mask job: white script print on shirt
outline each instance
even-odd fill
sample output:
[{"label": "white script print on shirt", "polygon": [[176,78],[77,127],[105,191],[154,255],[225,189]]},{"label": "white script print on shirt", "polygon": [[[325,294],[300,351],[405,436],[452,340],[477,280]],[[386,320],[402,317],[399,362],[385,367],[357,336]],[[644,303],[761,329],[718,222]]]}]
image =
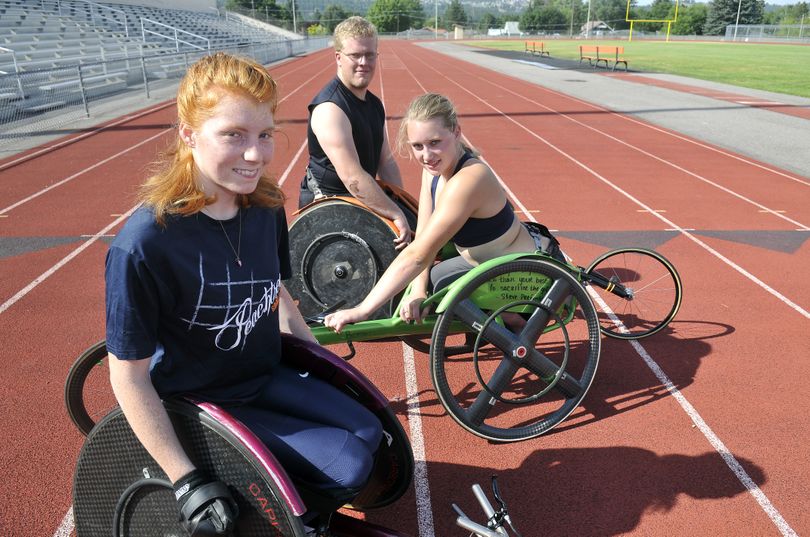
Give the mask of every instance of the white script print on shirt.
[{"label": "white script print on shirt", "polygon": [[252,272],[250,280],[231,280],[230,267],[225,266],[225,281],[206,281],[201,257],[200,262],[200,283],[197,303],[191,319],[182,319],[189,323],[189,331],[197,325],[215,333],[214,342],[217,348],[227,351],[240,347],[244,347],[251,332],[261,320],[277,310],[279,302],[279,291],[282,282],[279,275],[275,281],[267,279],[254,279]]}]

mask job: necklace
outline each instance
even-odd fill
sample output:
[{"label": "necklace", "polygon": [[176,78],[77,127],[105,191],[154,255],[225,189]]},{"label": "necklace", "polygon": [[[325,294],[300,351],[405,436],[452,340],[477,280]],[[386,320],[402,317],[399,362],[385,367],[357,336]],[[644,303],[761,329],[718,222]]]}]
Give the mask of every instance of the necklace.
[{"label": "necklace", "polygon": [[221,220],[217,220],[229,245],[235,256],[236,262],[239,267],[243,266],[240,257],[241,245],[241,235],[242,231],[241,216],[241,209],[242,208],[238,209],[239,225],[239,229],[237,245],[235,249],[231,240],[228,235]]}]

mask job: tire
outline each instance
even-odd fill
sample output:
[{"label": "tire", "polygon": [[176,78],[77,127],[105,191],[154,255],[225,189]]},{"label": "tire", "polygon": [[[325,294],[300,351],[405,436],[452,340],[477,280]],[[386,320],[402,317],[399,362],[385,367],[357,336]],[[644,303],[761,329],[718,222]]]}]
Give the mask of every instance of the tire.
[{"label": "tire", "polygon": [[[433,331],[431,361],[433,382],[440,400],[453,419],[473,434],[493,441],[510,442],[525,440],[544,434],[559,424],[573,412],[587,393],[597,370],[601,342],[597,314],[585,289],[569,271],[553,261],[533,258],[508,262],[488,269],[466,284],[438,319]],[[459,352],[471,332],[478,334],[470,352]]]},{"label": "tire", "polygon": [[109,370],[107,362],[107,353],[105,341],[101,341],[90,347],[73,363],[66,379],[64,393],[66,408],[71,419],[82,434],[86,436],[100,419],[116,407],[117,403],[109,383]]},{"label": "tire", "polygon": [[625,248],[607,252],[594,260],[586,270],[586,278],[591,283],[590,287],[598,297],[594,299],[602,332],[609,337],[628,340],[644,338],[657,333],[669,324],[680,308],[682,297],[682,284],[679,274],[671,263],[657,252],[642,248]]}]

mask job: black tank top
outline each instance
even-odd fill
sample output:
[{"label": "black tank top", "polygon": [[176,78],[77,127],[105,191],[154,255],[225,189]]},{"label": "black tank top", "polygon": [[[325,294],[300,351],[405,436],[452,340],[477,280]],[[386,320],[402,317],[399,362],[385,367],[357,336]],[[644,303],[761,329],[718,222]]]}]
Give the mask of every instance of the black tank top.
[{"label": "black tank top", "polygon": [[[510,229],[515,218],[512,206],[507,199],[503,208],[493,216],[485,218],[478,218],[470,217],[452,239],[453,243],[458,246],[467,248],[482,245],[501,236]],[[474,156],[465,152],[460,159],[451,177],[455,176],[466,161]],[[435,209],[435,199],[439,176],[433,176],[431,187],[431,195]]]},{"label": "black tank top", "polygon": [[[327,195],[350,195],[338,176],[333,165],[323,150],[311,127],[311,114],[316,105],[326,102],[332,102],[342,110],[350,121],[354,143],[362,167],[372,178],[376,177],[379,166],[384,136],[385,111],[381,101],[369,91],[366,92],[366,100],[361,100],[354,94],[336,77],[319,92],[307,107],[310,113],[307,132],[309,155],[309,168],[313,177],[323,193]],[[306,177],[304,177],[301,187],[306,189]]]}]

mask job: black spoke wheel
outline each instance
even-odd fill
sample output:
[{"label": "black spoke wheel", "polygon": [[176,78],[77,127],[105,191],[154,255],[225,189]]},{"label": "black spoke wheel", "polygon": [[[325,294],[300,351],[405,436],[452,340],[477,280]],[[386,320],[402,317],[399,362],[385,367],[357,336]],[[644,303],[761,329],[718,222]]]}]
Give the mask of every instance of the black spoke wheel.
[{"label": "black spoke wheel", "polygon": [[[554,262],[540,259],[526,259],[508,262],[488,269],[466,284],[439,317],[433,331],[431,354],[431,368],[434,385],[440,400],[452,418],[467,430],[483,438],[505,442],[521,441],[541,435],[558,425],[574,411],[588,391],[596,372],[600,351],[600,332],[596,312],[586,290],[570,272]],[[466,352],[459,352],[471,335],[475,335],[475,344]]]},{"label": "black spoke wheel", "polygon": [[116,407],[117,403],[109,383],[108,354],[104,340],[88,348],[72,365],[65,383],[64,395],[67,412],[73,422],[82,434],[86,436],[99,420]]},{"label": "black spoke wheel", "polygon": [[671,263],[658,252],[642,248],[625,248],[607,252],[594,260],[586,270],[586,278],[592,283],[591,287],[598,296],[594,303],[598,313],[601,331],[607,336],[620,339],[638,339],[655,334],[665,327],[678,312],[682,298],[682,284],[679,274]]},{"label": "black spoke wheel", "polygon": [[[568,360],[570,348],[570,342],[567,329],[558,315],[541,304],[531,301],[518,301],[508,303],[495,311],[486,319],[476,337],[472,351],[475,374],[480,386],[491,396],[502,403],[511,404],[524,404],[533,402],[542,397],[553,388],[565,372]],[[557,367],[557,370],[541,378],[545,384],[534,394],[521,397],[507,398],[489,386],[483,377],[479,361],[479,349],[487,343],[482,336],[487,330],[489,324],[498,321],[503,313],[523,305],[530,306],[536,308],[544,309],[547,315],[552,318],[561,331],[563,336],[562,359]],[[513,354],[518,359],[525,358],[528,351],[523,347],[518,347]]]}]

